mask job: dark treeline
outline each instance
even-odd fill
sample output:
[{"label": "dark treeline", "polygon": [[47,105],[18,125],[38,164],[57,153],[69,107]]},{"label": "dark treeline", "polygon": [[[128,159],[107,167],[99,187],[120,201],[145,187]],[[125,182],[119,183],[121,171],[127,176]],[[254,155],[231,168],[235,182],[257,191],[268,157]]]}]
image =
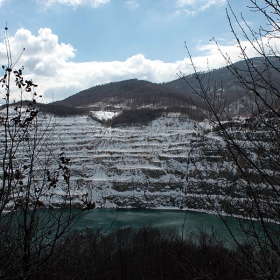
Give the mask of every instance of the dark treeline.
[{"label": "dark treeline", "polygon": [[42,112],[47,113],[49,113],[59,117],[63,117],[74,116],[84,115],[88,114],[87,111],[81,108],[72,107],[60,105],[48,104],[37,104],[37,108]]},{"label": "dark treeline", "polygon": [[153,109],[143,108],[145,109],[131,110],[125,110],[119,115],[107,121],[106,124],[112,127],[114,127],[128,125],[128,126],[132,124],[146,125],[151,121],[159,117],[163,114],[163,110],[161,109]]},{"label": "dark treeline", "polygon": [[[65,117],[72,116],[85,115],[89,113],[85,109],[73,107],[66,106],[59,104],[46,104],[35,102],[34,103],[34,109],[36,106],[36,110],[41,111],[39,112],[51,114],[60,117]],[[27,106],[32,107],[32,102],[28,101],[22,101],[18,102],[14,102],[8,106],[13,107],[18,110],[19,107],[27,108]],[[1,105],[0,110],[4,109],[8,105]]]},{"label": "dark treeline", "polygon": [[147,108],[137,109],[125,110],[120,114],[115,117],[103,123],[107,125],[113,127],[123,126],[135,124],[138,125],[148,125],[152,121],[163,116],[165,116],[170,113],[177,113],[181,116],[192,120],[203,121],[203,115],[197,110],[187,107],[181,107],[175,106],[173,107],[169,107],[164,109],[162,108],[157,109]]},{"label": "dark treeline", "polygon": [[[158,109],[157,106],[150,108],[143,108],[137,109],[138,105],[146,104],[146,100],[133,100],[132,103],[134,104],[131,109],[124,110],[121,114],[118,115],[113,118],[106,121],[100,120],[91,113],[88,109],[84,108],[71,107],[59,104],[48,104],[36,103],[36,109],[42,113],[51,114],[55,116],[62,117],[67,117],[85,115],[102,124],[113,127],[131,125],[131,124],[142,125],[148,125],[152,121],[160,117],[165,116],[169,113],[178,113],[183,116],[187,117],[192,120],[202,121],[204,117],[199,110],[193,109],[190,105],[186,103],[182,106],[178,100],[172,99],[167,99],[163,98],[158,101]],[[15,108],[23,107],[28,104],[24,101],[25,102],[17,102],[10,105]],[[105,110],[113,111],[116,109],[111,106],[106,106]],[[96,107],[95,110],[102,110],[102,107]],[[0,109],[4,109],[6,105],[2,105]],[[163,108],[163,106],[169,104],[168,107]]]},{"label": "dark treeline", "polygon": [[[29,264],[35,266],[30,271],[31,279],[111,279],[117,280],[132,279],[229,279],[251,279],[249,271],[254,269],[247,260],[247,256],[252,250],[251,246],[237,249],[230,249],[223,246],[220,240],[216,238],[215,234],[208,235],[202,231],[196,235],[191,235],[185,239],[181,238],[175,230],[169,229],[159,229],[148,226],[138,229],[127,228],[117,230],[105,235],[92,230],[88,230],[82,234],[75,232],[64,240],[56,245],[55,252],[42,267],[35,267],[36,262]],[[12,271],[6,271],[3,279],[16,279],[16,266],[21,264],[15,263]],[[0,259],[0,271],[8,257],[12,262],[14,251],[11,255]],[[241,260],[245,267],[240,264]]]}]

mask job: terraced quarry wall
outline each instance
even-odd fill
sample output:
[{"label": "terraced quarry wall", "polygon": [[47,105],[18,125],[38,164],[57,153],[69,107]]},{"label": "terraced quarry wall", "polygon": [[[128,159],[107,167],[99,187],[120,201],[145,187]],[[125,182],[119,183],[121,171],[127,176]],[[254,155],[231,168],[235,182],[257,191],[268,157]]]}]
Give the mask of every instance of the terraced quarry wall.
[{"label": "terraced quarry wall", "polygon": [[[98,207],[135,207],[184,209],[186,208],[207,211],[213,210],[213,206],[209,201],[209,197],[220,198],[220,204],[228,190],[224,189],[222,182],[232,175],[233,170],[220,174],[220,163],[223,155],[215,149],[207,149],[207,144],[210,148],[213,142],[217,142],[217,137],[208,131],[206,134],[205,130],[209,129],[205,123],[198,124],[182,118],[171,118],[165,117],[152,122],[149,126],[120,128],[116,129],[106,128],[88,118],[77,118],[73,120],[67,118],[57,120],[56,130],[60,131],[60,137],[67,148],[67,154],[71,159],[71,179],[77,190],[88,192]],[[228,164],[223,161],[224,166]]]},{"label": "terraced quarry wall", "polygon": [[[245,215],[248,210],[248,202],[245,198],[246,194],[245,182],[239,175],[235,165],[230,158],[225,149],[225,144],[217,134],[212,132],[206,123],[195,123],[184,118],[172,117],[163,117],[152,122],[149,126],[113,128],[105,127],[88,117],[57,118],[53,117],[49,128],[50,136],[48,141],[49,149],[53,149],[53,154],[58,154],[62,147],[66,157],[71,158],[70,165],[71,175],[70,179],[74,202],[80,204],[80,198],[84,195],[99,207],[136,207],[186,209],[194,209],[200,211],[212,211],[216,208],[227,214]],[[58,188],[45,194],[46,201],[57,207],[62,198]],[[261,191],[264,187],[263,181],[255,177],[255,184]],[[247,147],[252,157],[256,156],[254,147]],[[231,132],[240,138],[240,131]]]}]

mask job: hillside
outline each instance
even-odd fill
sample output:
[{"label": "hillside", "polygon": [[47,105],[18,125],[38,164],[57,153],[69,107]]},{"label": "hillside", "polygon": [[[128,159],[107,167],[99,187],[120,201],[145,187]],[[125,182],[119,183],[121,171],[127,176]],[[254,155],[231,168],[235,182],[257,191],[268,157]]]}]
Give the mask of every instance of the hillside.
[{"label": "hillside", "polygon": [[81,107],[85,108],[90,107],[104,108],[127,109],[134,109],[147,106],[154,106],[158,108],[169,106],[178,106],[183,107],[188,106],[191,102],[190,98],[185,95],[167,88],[161,85],[142,80],[133,79],[117,82],[113,82],[108,84],[96,86],[82,91],[61,101],[55,102],[55,104],[61,104],[72,107]]},{"label": "hillside", "polygon": [[[236,98],[238,98],[238,93],[242,89],[235,75],[230,71],[229,67],[221,67],[223,68],[211,70],[208,74],[208,72],[199,72],[198,75],[203,82],[205,86],[209,86],[213,89],[214,87],[219,88],[223,88],[225,96],[229,98],[232,94]],[[184,76],[184,79],[180,78],[173,81],[161,84],[163,86],[182,94],[190,95],[193,93],[190,87],[198,89],[198,83],[196,78],[194,74]],[[248,74],[248,62],[243,60],[233,64],[233,67],[239,70],[243,77],[248,79],[248,82],[252,81],[252,77],[258,73],[252,69],[251,73]],[[279,77],[280,73],[276,70],[280,68],[280,63],[279,58],[271,57],[269,61],[273,67],[270,68],[270,72],[271,76],[270,79],[275,80]],[[250,60],[259,73],[263,73],[267,70],[262,58],[256,57]]]},{"label": "hillside", "polygon": [[[233,117],[243,115],[247,111],[244,107],[251,107],[251,101],[245,97],[250,90],[250,86],[253,84],[255,85],[259,93],[267,99],[269,95],[269,85],[273,84],[275,88],[274,90],[280,91],[280,86],[278,82],[280,75],[278,69],[280,69],[280,62],[278,58],[271,56],[269,60],[267,60],[265,65],[263,58],[257,57],[250,59],[250,62],[243,60],[233,64],[232,66],[213,70],[208,73],[198,73],[199,80],[201,80],[208,93],[211,94],[215,93],[216,98],[224,101],[228,114]],[[203,107],[198,104],[195,99],[194,90],[200,91],[198,80],[194,74],[192,74],[167,83],[161,84],[166,88],[184,95],[191,97],[195,105],[199,107]],[[242,77],[242,81],[239,81],[237,73]],[[260,79],[262,75],[266,80]],[[245,92],[244,88],[249,90]],[[247,72],[249,68],[251,72]]]},{"label": "hillside", "polygon": [[[96,86],[80,92],[61,101],[53,103],[54,106],[66,106],[78,108],[85,110],[94,118],[95,116],[94,112],[99,110],[118,112],[118,114],[111,119],[101,123],[114,127],[114,126],[134,124],[147,124],[151,121],[167,113],[178,113],[189,117],[192,119],[202,120],[202,115],[193,104],[191,97],[167,88],[161,85],[142,80],[132,79],[119,82],[115,82],[103,85]],[[203,103],[199,101],[199,98],[196,98],[196,103],[203,107]]]},{"label": "hillside", "polygon": [[[142,80],[134,79],[100,85],[84,90],[63,100],[55,102],[51,105],[57,108],[61,106],[78,108],[88,112],[94,119],[98,120],[93,112],[102,110],[105,111],[118,112],[110,119],[105,121],[98,119],[105,125],[113,127],[122,125],[141,124],[147,124],[151,121],[166,114],[176,113],[183,116],[187,116],[191,119],[200,121],[203,120],[203,113],[206,108],[205,104],[200,96],[194,93],[195,89],[199,91],[198,80],[193,74],[167,83],[157,84]],[[229,67],[225,67],[206,73],[199,73],[198,76],[204,84],[209,94],[215,94],[216,98],[223,101],[225,105],[225,109],[231,117],[245,115],[245,107],[250,106],[250,100],[244,98],[245,94],[244,86],[242,87],[236,76],[231,72]],[[279,72],[271,68],[269,73],[266,73],[266,67],[261,58],[252,58],[252,62],[258,71],[244,72],[243,78],[246,77],[248,85],[252,82],[252,77],[257,78],[258,72],[267,75],[268,82],[278,80],[280,75]],[[247,69],[247,61],[239,61],[232,66],[241,73]],[[280,64],[277,58],[272,57],[269,61],[275,68],[280,67]],[[259,84],[258,86],[260,93],[266,95],[265,85]]]}]

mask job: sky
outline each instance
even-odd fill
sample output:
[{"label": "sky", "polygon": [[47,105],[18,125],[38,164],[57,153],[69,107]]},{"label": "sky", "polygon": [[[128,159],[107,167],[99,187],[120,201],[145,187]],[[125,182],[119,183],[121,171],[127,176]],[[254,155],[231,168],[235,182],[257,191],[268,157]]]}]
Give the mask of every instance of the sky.
[{"label": "sky", "polygon": [[[191,74],[193,70],[185,44],[187,46],[198,71],[204,71],[208,68],[215,69],[225,66],[225,62],[216,45],[211,38],[215,38],[223,52],[229,54],[233,62],[240,60],[240,53],[229,26],[226,11],[228,4],[228,0],[0,0],[0,53],[0,62],[2,66],[7,64],[4,36],[4,28],[7,23],[9,40],[14,63],[19,58],[15,68],[25,67],[25,78],[31,79],[39,86],[37,90],[44,98],[40,101],[45,103],[63,99],[80,91],[97,85],[134,78],[147,80],[151,82],[161,83],[178,79],[178,73]],[[251,28],[257,28],[262,24],[259,13],[252,13],[248,7],[250,0],[229,0],[230,5],[238,17],[242,14]],[[249,56],[256,56],[255,52],[248,46]],[[18,93],[14,90],[12,94],[14,99],[18,99]],[[237,29],[237,24],[233,22],[233,27]]]}]

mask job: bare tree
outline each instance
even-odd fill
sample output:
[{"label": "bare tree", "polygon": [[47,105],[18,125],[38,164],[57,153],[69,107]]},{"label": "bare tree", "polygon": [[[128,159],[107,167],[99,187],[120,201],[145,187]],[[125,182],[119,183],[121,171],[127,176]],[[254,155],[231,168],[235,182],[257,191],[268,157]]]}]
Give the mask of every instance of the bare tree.
[{"label": "bare tree", "polygon": [[[69,166],[70,160],[66,155],[62,144],[53,143],[52,138],[54,132],[52,122],[47,118],[40,117],[40,113],[36,106],[39,96],[36,92],[37,85],[31,80],[25,80],[23,75],[24,67],[15,69],[18,60],[13,63],[6,26],[4,35],[7,55],[7,65],[2,66],[3,76],[0,80],[2,87],[2,95],[5,101],[0,112],[1,156],[0,217],[0,279],[34,279],[47,267],[49,258],[57,253],[62,247],[57,245],[71,230],[77,220],[79,214],[73,210],[73,196],[70,181],[70,171]],[[11,102],[13,92],[18,92],[19,102]]]},{"label": "bare tree", "polygon": [[[280,232],[279,228],[280,218],[280,114],[279,106],[280,88],[279,78],[280,74],[280,58],[278,46],[280,41],[280,4],[278,0],[248,0],[248,7],[251,11],[259,14],[260,18],[266,20],[266,25],[253,30],[243,17],[239,17],[235,14],[230,5],[227,11],[228,22],[239,49],[242,62],[234,64],[229,56],[222,51],[216,41],[217,46],[225,60],[228,71],[235,83],[235,90],[240,98],[233,104],[227,103],[227,89],[222,80],[210,84],[211,71],[207,74],[198,73],[189,53],[195,74],[196,84],[190,83],[187,78],[183,77],[190,87],[205,103],[208,109],[202,112],[212,127],[212,132],[205,144],[204,154],[213,152],[219,160],[216,166],[219,177],[215,182],[207,185],[208,194],[213,194],[214,188],[218,186],[221,196],[208,195],[208,201],[225,222],[236,244],[240,250],[239,263],[248,270],[253,279],[280,279]],[[240,227],[243,238],[239,239],[233,232],[225,215],[237,215],[247,218],[240,220]],[[233,119],[233,105],[240,109],[236,114],[239,118]],[[259,55],[255,58],[251,58],[249,48]],[[210,168],[209,162],[204,165],[204,168]],[[202,177],[201,187],[205,186],[205,182]],[[239,33],[246,39],[241,41]],[[235,29],[236,24],[240,30]]]}]

